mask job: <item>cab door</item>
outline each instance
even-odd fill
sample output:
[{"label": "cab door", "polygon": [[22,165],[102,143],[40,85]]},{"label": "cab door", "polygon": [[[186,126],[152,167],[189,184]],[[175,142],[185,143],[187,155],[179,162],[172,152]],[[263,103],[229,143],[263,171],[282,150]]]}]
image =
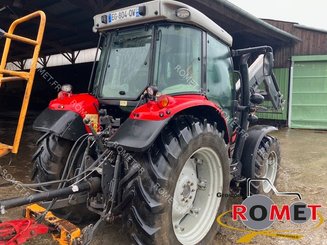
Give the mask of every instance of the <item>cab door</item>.
[{"label": "cab door", "polygon": [[212,101],[216,103],[219,107],[223,109],[227,117],[232,118],[232,103],[234,91],[233,74],[234,74],[233,63],[229,46],[228,46],[221,41],[208,34],[207,35],[207,47],[206,82],[206,90],[207,98]]}]

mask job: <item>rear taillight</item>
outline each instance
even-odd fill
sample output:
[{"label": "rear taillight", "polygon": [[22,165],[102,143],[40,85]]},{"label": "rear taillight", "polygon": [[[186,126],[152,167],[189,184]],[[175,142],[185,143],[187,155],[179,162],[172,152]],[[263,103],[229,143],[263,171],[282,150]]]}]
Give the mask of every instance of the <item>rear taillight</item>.
[{"label": "rear taillight", "polygon": [[169,104],[169,97],[166,95],[161,95],[158,99],[157,101],[158,107],[162,109],[167,107]]},{"label": "rear taillight", "polygon": [[60,91],[58,94],[58,99],[63,99],[69,97],[73,96],[72,95],[72,93],[71,92],[67,93],[69,92]]}]

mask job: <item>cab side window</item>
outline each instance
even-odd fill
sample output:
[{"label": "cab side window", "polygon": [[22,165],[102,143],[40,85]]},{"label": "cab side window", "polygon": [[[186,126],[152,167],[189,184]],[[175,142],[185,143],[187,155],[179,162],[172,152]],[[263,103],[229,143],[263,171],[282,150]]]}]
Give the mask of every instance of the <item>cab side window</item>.
[{"label": "cab side window", "polygon": [[214,38],[208,34],[207,43],[207,96],[209,100],[211,100],[217,104],[230,116],[231,110],[232,98],[233,90],[232,86],[233,80],[233,65],[229,47],[220,41]]},{"label": "cab side window", "polygon": [[189,92],[192,93],[198,93],[201,89],[201,64],[202,32],[197,29],[192,27],[174,24],[169,25],[163,25],[158,28],[158,34],[156,49],[156,56],[154,82],[158,87],[159,91],[165,94],[173,94]]}]

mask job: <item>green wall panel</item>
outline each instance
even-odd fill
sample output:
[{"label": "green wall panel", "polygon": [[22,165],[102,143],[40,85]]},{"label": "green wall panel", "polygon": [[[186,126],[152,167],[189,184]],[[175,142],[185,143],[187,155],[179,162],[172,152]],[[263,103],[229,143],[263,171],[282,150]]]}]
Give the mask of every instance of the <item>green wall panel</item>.
[{"label": "green wall panel", "polygon": [[[257,113],[257,116],[262,119],[277,120],[287,121],[287,113],[288,103],[287,105],[288,98],[288,94],[289,74],[289,69],[287,68],[275,68],[274,71],[277,80],[281,91],[284,97],[285,102],[284,106],[284,110],[281,112],[277,112],[271,111],[267,112]],[[272,104],[270,102],[266,102],[262,105],[268,108],[272,108]]]},{"label": "green wall panel", "polygon": [[321,129],[327,129],[327,56],[298,56],[291,59],[294,61],[292,96],[291,115],[290,128],[296,128]]}]

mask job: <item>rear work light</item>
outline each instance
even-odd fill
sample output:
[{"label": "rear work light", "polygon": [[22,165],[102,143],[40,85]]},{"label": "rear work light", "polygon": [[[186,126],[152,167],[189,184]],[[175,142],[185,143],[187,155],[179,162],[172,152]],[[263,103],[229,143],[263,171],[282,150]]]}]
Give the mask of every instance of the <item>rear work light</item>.
[{"label": "rear work light", "polygon": [[68,93],[72,93],[72,85],[68,84],[65,84],[61,86],[61,91]]},{"label": "rear work light", "polygon": [[61,86],[61,90],[58,94],[58,98],[61,99],[68,97],[71,97],[72,93],[72,85],[68,84],[63,85]]}]

